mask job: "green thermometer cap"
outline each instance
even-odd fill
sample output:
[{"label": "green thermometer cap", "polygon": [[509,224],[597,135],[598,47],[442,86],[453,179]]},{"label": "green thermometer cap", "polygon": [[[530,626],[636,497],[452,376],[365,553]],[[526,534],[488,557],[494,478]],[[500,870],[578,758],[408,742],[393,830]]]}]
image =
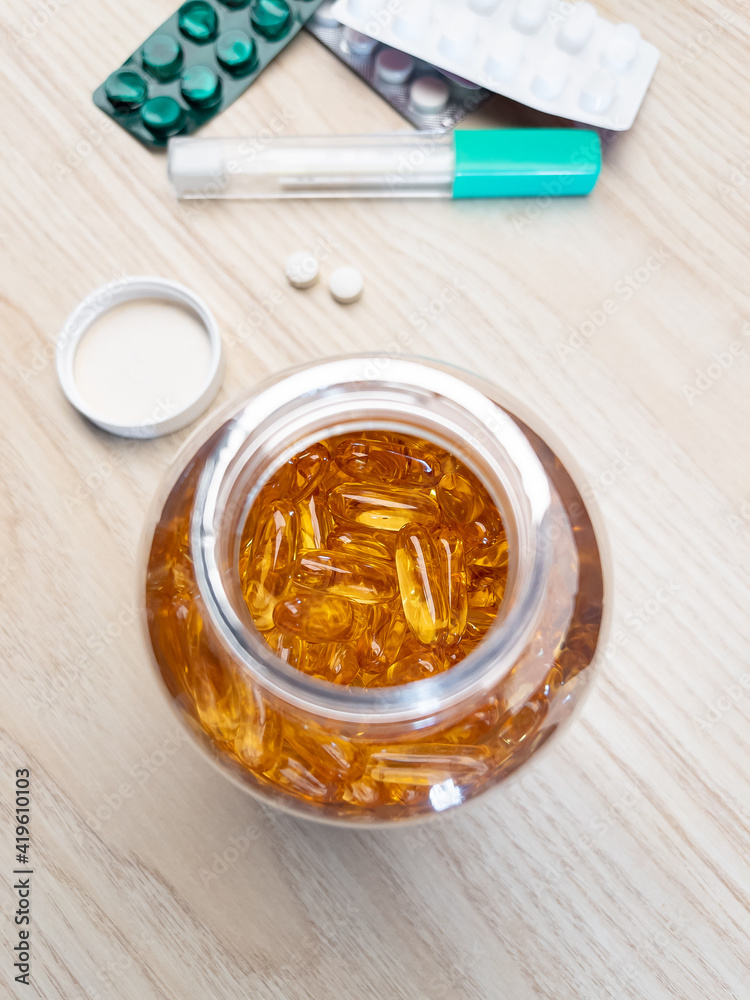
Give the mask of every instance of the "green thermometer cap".
[{"label": "green thermometer cap", "polygon": [[596,131],[577,129],[460,130],[455,132],[456,165],[453,192],[453,198],[510,197],[585,195],[593,189],[601,169],[601,144]]}]

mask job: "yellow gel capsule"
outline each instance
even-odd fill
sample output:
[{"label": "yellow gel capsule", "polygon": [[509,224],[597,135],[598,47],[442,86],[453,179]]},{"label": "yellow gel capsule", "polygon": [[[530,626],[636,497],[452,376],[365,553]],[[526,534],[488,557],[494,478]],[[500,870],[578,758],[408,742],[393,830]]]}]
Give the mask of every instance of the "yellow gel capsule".
[{"label": "yellow gel capsule", "polygon": [[367,626],[358,642],[357,653],[363,670],[367,673],[380,673],[386,667],[395,662],[402,644],[407,635],[411,635],[402,612],[400,598],[394,603],[383,605],[371,605],[368,609],[370,616]]},{"label": "yellow gel capsule", "polygon": [[331,643],[305,643],[300,640],[296,639],[304,648],[301,670],[311,675],[327,682],[347,686],[353,683],[360,670],[360,664],[357,654],[357,647],[347,642]]},{"label": "yellow gel capsule", "polygon": [[342,793],[342,799],[349,804],[361,808],[375,808],[384,803],[383,785],[364,776],[348,785]]},{"label": "yellow gel capsule", "polygon": [[475,486],[470,480],[458,473],[448,473],[439,480],[436,491],[438,501],[445,516],[451,520],[463,523],[469,523],[475,520],[481,513],[485,504],[484,497],[480,495]]},{"label": "yellow gel capsule", "polygon": [[260,561],[262,569],[262,576],[269,572],[275,573],[290,567],[296,556],[299,534],[299,518],[295,509],[281,500],[271,505],[265,518],[259,524],[257,532],[252,539],[250,549],[250,560],[252,564]]},{"label": "yellow gel capsule", "polygon": [[436,501],[426,492],[417,488],[369,485],[352,483],[336,487],[329,495],[329,506],[335,520],[387,531],[398,531],[406,524],[419,524],[430,527],[434,526],[439,518],[439,509]]},{"label": "yellow gel capsule", "polygon": [[336,451],[335,460],[343,471],[354,478],[373,483],[396,483],[414,485],[434,485],[441,473],[440,461],[435,453],[426,448],[420,448],[418,454],[412,454],[406,445],[386,440],[363,439],[344,440]]},{"label": "yellow gel capsule", "polygon": [[267,776],[276,784],[286,789],[294,795],[316,801],[328,801],[334,799],[337,793],[338,783],[334,781],[329,783],[321,780],[317,777],[299,760],[291,756],[281,756]]},{"label": "yellow gel capsule", "polygon": [[490,568],[498,570],[507,569],[509,556],[508,542],[506,536],[500,540],[474,550],[472,554],[472,558],[471,562],[472,566],[483,568]]},{"label": "yellow gel capsule", "polygon": [[318,549],[325,548],[328,536],[334,526],[326,504],[319,496],[314,494],[296,504],[299,520],[299,550]]},{"label": "yellow gel capsule", "polygon": [[326,782],[346,780],[354,781],[364,773],[365,761],[359,748],[347,740],[310,725],[299,727],[287,725],[284,732],[286,743],[296,757],[318,778]]},{"label": "yellow gel capsule", "polygon": [[419,526],[406,526],[399,534],[396,556],[396,565],[403,612],[410,629],[417,640],[425,646],[433,645],[440,640],[448,625],[448,610],[440,554],[430,532]]},{"label": "yellow gel capsule", "polygon": [[395,552],[395,537],[393,533],[384,531],[379,532],[351,527],[340,527],[332,529],[328,534],[326,544],[317,547],[340,551],[345,551],[355,556],[366,560],[375,559],[391,560]]},{"label": "yellow gel capsule", "polygon": [[278,714],[268,707],[261,697],[247,688],[244,695],[241,720],[234,736],[234,750],[242,762],[252,769],[262,772],[273,767],[281,752],[283,736],[282,722]]},{"label": "yellow gel capsule", "polygon": [[253,505],[253,509],[259,512],[264,510],[267,506],[277,500],[288,497],[291,490],[294,472],[292,464],[287,462],[274,472],[267,482],[262,487]]},{"label": "yellow gel capsule", "polygon": [[477,558],[481,558],[482,552],[501,540],[505,537],[505,529],[499,510],[493,505],[486,505],[477,518],[473,521],[461,526],[461,532],[466,544],[468,562],[472,562]]},{"label": "yellow gel capsule", "polygon": [[474,642],[479,641],[485,635],[496,619],[497,613],[495,609],[490,610],[483,608],[475,608],[469,607],[467,615],[467,621],[465,633],[465,639]]},{"label": "yellow gel capsule", "polygon": [[409,683],[435,675],[443,671],[448,664],[432,650],[423,650],[425,651],[411,653],[398,661],[388,668],[386,675],[388,683],[395,686]]},{"label": "yellow gel capsule", "polygon": [[537,733],[546,715],[548,705],[544,698],[534,698],[523,705],[519,711],[501,721],[499,729],[499,737],[506,746],[515,747],[528,740]]},{"label": "yellow gel capsule", "polygon": [[292,470],[290,487],[286,495],[290,500],[297,501],[310,495],[319,484],[327,470],[330,460],[330,453],[325,444],[319,442],[310,446],[299,453],[288,463]]},{"label": "yellow gel capsule", "polygon": [[265,636],[266,641],[275,654],[285,662],[303,671],[307,671],[307,652],[304,642],[297,636],[284,633],[274,627]]},{"label": "yellow gel capsule", "polygon": [[261,557],[249,564],[244,581],[243,594],[254,623],[259,630],[265,632],[273,627],[273,611],[276,604],[286,591],[289,578],[287,573],[273,572],[267,569],[267,561]]},{"label": "yellow gel capsule", "polygon": [[470,608],[497,608],[502,601],[504,595],[507,577],[504,573],[499,574],[489,571],[473,574],[469,587],[468,602]]},{"label": "yellow gel capsule", "polygon": [[365,620],[354,604],[340,597],[313,593],[284,598],[279,601],[274,608],[273,617],[274,622],[281,631],[297,636],[309,642],[347,641],[356,638],[364,628]]},{"label": "yellow gel capsule", "polygon": [[440,560],[441,574],[440,586],[444,587],[448,618],[446,631],[441,639],[446,646],[454,646],[460,641],[466,626],[468,607],[467,578],[463,541],[456,533],[445,528],[439,532],[437,542]]},{"label": "yellow gel capsule", "polygon": [[319,550],[300,553],[297,559],[292,574],[293,581],[296,585],[310,589],[319,590],[364,604],[384,603],[393,599],[397,593],[397,584],[392,567],[388,562],[377,560],[363,561],[342,551]]},{"label": "yellow gel capsule", "polygon": [[383,747],[371,754],[367,776],[376,781],[420,786],[441,784],[449,780],[458,785],[475,781],[485,776],[489,769],[490,753],[486,748],[478,746],[457,746],[453,744],[397,744]]},{"label": "yellow gel capsule", "polygon": [[338,643],[330,654],[326,669],[320,675],[324,680],[343,686],[351,685],[360,671],[360,664],[355,649],[344,643]]},{"label": "yellow gel capsule", "polygon": [[234,736],[240,721],[242,700],[240,691],[235,681],[232,669],[218,658],[202,634],[200,640],[200,659],[196,659],[192,681],[192,691],[196,712],[205,730],[221,741],[230,741]]},{"label": "yellow gel capsule", "polygon": [[440,733],[438,737],[446,742],[461,744],[472,744],[485,743],[492,730],[497,726],[501,716],[501,707],[497,698],[491,697],[488,701],[459,723]]}]

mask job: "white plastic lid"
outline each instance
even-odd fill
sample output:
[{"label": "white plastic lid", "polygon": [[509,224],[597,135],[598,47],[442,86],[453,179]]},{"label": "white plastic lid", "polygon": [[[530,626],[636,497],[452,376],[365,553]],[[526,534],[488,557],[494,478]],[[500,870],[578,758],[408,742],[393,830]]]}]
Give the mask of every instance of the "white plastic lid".
[{"label": "white plastic lid", "polygon": [[[125,437],[147,439],[169,434],[188,425],[204,412],[218,393],[223,375],[223,353],[221,339],[215,318],[204,302],[188,288],[171,280],[154,277],[122,277],[96,290],[80,303],[67,320],[57,339],[56,364],[59,381],[68,400],[85,417],[108,432]],[[153,406],[146,417],[126,420],[114,417],[82,393],[76,368],[76,356],[82,340],[94,323],[117,306],[140,301],[157,300],[176,305],[189,312],[200,324],[205,332],[208,348],[201,356],[204,367],[187,392],[176,401],[166,397]],[[136,371],[139,365],[144,371],[144,383],[149,359],[145,351],[143,358],[135,354],[130,360]],[[137,347],[143,348],[143,337]]]}]

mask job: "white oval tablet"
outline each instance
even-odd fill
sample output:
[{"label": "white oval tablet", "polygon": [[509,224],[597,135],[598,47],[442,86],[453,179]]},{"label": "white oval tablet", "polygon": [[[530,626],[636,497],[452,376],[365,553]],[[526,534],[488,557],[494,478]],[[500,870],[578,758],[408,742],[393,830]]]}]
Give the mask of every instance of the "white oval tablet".
[{"label": "white oval tablet", "polygon": [[414,81],[410,90],[410,106],[415,110],[423,114],[436,114],[444,110],[448,103],[450,92],[448,84],[442,79],[432,76],[423,76]]},{"label": "white oval tablet", "polygon": [[363,276],[359,270],[349,265],[335,270],[331,276],[329,285],[332,296],[338,303],[349,304],[358,300],[362,296],[364,285]]},{"label": "white oval tablet", "polygon": [[288,258],[285,265],[285,274],[287,279],[292,286],[301,289],[310,287],[318,281],[320,272],[317,259],[309,251],[298,251]]}]

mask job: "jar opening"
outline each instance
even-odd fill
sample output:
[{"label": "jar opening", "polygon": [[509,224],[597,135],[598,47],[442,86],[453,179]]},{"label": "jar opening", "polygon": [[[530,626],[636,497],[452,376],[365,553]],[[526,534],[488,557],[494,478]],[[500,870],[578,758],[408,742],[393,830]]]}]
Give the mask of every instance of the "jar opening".
[{"label": "jar opening", "polygon": [[[361,357],[324,363],[295,373],[258,394],[224,429],[219,446],[203,471],[198,487],[191,537],[198,581],[209,613],[224,642],[252,677],[309,713],[350,721],[395,721],[428,717],[497,683],[509,669],[534,628],[549,568],[549,548],[538,543],[550,514],[551,496],[543,467],[519,428],[504,410],[462,379],[409,360],[393,359],[380,371]],[[459,458],[482,482],[504,518],[509,548],[508,584],[496,623],[475,650],[442,674],[394,687],[348,688],[305,675],[276,656],[255,627],[240,587],[239,560],[240,535],[250,510],[265,482],[294,455],[324,437],[378,430],[425,439]]]}]

